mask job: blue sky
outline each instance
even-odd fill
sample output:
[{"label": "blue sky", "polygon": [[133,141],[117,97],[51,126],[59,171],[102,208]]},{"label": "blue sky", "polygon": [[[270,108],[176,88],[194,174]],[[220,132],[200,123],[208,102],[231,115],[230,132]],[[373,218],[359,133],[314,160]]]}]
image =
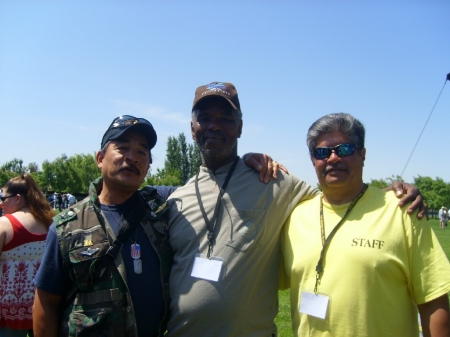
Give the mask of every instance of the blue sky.
[{"label": "blue sky", "polygon": [[125,113],[150,120],[158,133],[158,142],[153,152],[154,160],[152,171],[163,166],[167,137],[184,132],[190,141],[190,111],[196,87],[214,81],[234,82],[239,94],[244,120],[243,136],[239,141],[239,154],[250,151],[268,153],[288,167],[292,173],[315,185],[317,180],[307,152],[305,139],[308,127],[318,118],[331,112],[348,112],[365,124],[367,153],[364,180],[387,178],[401,173],[442,88],[442,93],[403,176],[407,182],[419,175],[450,181],[450,150],[447,145],[450,132],[450,83],[445,81],[450,69],[450,2],[446,0],[393,1],[286,1],[250,0],[211,1],[0,1],[0,105],[1,141],[0,164],[19,157],[24,163],[50,161],[63,154],[92,153],[98,150],[103,133],[114,117]]}]

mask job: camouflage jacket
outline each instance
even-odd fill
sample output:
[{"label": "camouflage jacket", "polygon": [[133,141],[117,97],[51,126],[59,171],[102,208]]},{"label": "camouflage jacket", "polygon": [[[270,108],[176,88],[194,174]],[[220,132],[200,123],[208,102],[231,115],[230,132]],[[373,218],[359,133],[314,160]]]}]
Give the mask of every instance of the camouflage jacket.
[{"label": "camouflage jacket", "polygon": [[[114,260],[108,258],[108,250],[116,238],[110,226],[101,214],[98,196],[102,187],[102,179],[100,178],[90,184],[89,196],[69,209],[62,212],[54,218],[62,257],[72,283],[72,288],[66,296],[63,315],[61,319],[60,336],[118,336],[137,337],[137,332],[133,306],[127,284],[124,266],[120,250]],[[164,334],[168,318],[169,302],[169,289],[168,284],[172,258],[166,226],[167,204],[152,187],[146,187],[138,192],[145,198],[140,197],[144,216],[140,221],[152,246],[158,254],[160,261],[160,272],[165,304],[165,314],[159,328],[159,337]]]}]

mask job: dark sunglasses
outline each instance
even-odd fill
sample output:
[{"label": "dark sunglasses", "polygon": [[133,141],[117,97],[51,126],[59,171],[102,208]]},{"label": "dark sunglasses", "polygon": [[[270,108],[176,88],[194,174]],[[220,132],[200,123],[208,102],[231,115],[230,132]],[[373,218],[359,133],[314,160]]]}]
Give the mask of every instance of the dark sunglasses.
[{"label": "dark sunglasses", "polygon": [[313,154],[316,159],[328,159],[331,155],[333,151],[339,156],[342,157],[349,156],[353,154],[355,150],[355,146],[353,144],[347,143],[345,144],[339,144],[332,148],[328,147],[323,147],[314,149]]},{"label": "dark sunglasses", "polygon": [[114,120],[113,121],[109,127],[108,130],[114,128],[127,127],[134,124],[141,123],[147,124],[151,126],[150,122],[145,119],[141,118],[137,118],[129,115],[124,115],[119,117]]},{"label": "dark sunglasses", "polygon": [[0,199],[3,203],[7,198],[10,198],[15,196],[17,195],[9,195],[11,196],[7,196],[3,197],[5,196],[0,197]]}]

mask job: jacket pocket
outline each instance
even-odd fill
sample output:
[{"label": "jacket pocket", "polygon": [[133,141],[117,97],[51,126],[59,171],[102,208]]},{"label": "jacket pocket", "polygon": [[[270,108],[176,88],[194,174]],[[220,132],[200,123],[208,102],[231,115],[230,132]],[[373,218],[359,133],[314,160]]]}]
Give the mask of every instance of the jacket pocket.
[{"label": "jacket pocket", "polygon": [[92,283],[96,278],[95,272],[98,267],[99,263],[109,247],[109,242],[107,241],[93,243],[92,241],[84,240],[91,245],[74,248],[69,253],[69,258],[74,280],[80,290],[83,291],[90,289]]},{"label": "jacket pocket", "polygon": [[265,214],[265,210],[233,209],[231,213],[231,229],[230,238],[226,244],[228,246],[243,252],[247,251],[251,247],[256,245],[258,238],[262,236],[264,232],[264,225],[263,218]]},{"label": "jacket pocket", "polygon": [[126,310],[126,296],[120,293],[119,289],[115,288],[113,289],[99,290],[94,292],[84,293],[77,293],[72,310],[69,315],[68,326],[68,336],[99,336],[99,334],[106,336],[126,336],[127,332],[126,319],[127,315]]}]

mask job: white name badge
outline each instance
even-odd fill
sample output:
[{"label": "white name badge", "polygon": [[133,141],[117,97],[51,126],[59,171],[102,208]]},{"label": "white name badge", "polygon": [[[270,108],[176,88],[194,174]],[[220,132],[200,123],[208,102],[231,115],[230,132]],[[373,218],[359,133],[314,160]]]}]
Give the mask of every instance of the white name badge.
[{"label": "white name badge", "polygon": [[316,294],[305,291],[302,291],[301,298],[301,302],[299,310],[301,314],[302,313],[322,319],[326,318],[327,307],[329,302],[329,297],[325,295]]},{"label": "white name badge", "polygon": [[217,282],[219,279],[223,263],[223,261],[219,260],[211,259],[203,258],[205,257],[196,256],[194,262],[192,271],[191,276],[198,278]]}]

